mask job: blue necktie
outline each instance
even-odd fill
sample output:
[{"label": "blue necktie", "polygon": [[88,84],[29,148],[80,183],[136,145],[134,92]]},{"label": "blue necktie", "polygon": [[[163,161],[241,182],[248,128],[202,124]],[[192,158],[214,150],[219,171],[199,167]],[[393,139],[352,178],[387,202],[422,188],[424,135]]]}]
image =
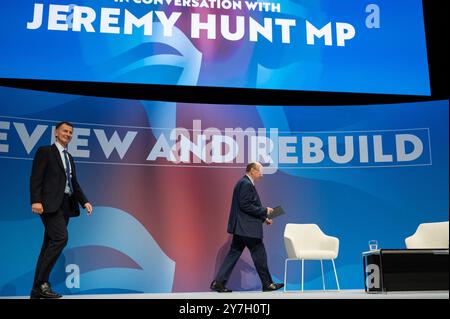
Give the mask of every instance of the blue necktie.
[{"label": "blue necktie", "polygon": [[68,156],[68,154],[67,150],[64,149],[63,151],[65,160],[65,167],[66,175],[70,191],[70,194],[73,194],[73,189],[71,181],[70,172],[70,164]]}]

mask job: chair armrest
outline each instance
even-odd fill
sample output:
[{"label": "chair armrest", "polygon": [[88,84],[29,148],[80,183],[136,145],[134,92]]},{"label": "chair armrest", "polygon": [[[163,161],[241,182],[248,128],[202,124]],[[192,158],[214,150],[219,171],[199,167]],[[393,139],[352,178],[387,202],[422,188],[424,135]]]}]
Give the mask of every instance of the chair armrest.
[{"label": "chair armrest", "polygon": [[339,239],[336,237],[326,235],[325,234],[322,248],[327,250],[331,250],[336,252],[337,255],[339,252]]},{"label": "chair armrest", "polygon": [[292,239],[288,238],[289,237],[284,237],[285,248],[287,253],[288,258],[297,258],[297,257],[294,246]]},{"label": "chair armrest", "polygon": [[405,239],[405,244],[407,249],[409,249],[422,248],[423,244],[421,236],[415,234],[411,236],[410,236]]}]

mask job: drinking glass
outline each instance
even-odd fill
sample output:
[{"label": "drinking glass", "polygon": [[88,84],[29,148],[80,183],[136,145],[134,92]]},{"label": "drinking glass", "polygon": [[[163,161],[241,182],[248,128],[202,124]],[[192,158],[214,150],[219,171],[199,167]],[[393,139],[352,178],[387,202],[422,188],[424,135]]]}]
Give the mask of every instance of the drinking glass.
[{"label": "drinking glass", "polygon": [[370,240],[369,243],[369,247],[370,251],[377,250],[378,248],[378,244],[377,240]]}]

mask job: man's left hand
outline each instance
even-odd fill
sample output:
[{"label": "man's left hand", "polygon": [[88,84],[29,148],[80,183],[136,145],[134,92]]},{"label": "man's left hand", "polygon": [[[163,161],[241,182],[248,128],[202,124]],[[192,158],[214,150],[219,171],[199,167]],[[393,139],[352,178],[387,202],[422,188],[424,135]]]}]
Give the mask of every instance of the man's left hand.
[{"label": "man's left hand", "polygon": [[273,220],[268,218],[266,218],[265,222],[267,225],[271,225],[273,222]]},{"label": "man's left hand", "polygon": [[84,207],[86,210],[87,208],[88,215],[89,217],[92,213],[93,208],[92,206],[89,202],[85,204]]}]

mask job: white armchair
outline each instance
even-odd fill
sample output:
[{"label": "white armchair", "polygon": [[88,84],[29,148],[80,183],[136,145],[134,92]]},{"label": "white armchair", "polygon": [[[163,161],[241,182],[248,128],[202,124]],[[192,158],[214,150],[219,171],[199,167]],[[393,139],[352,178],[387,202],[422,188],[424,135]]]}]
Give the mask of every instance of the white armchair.
[{"label": "white armchair", "polygon": [[436,249],[449,248],[449,221],[446,222],[424,223],[419,225],[415,233],[411,236],[405,239],[406,249]]},{"label": "white armchair", "polygon": [[334,272],[338,290],[340,290],[339,283],[334,260],[338,256],[339,250],[339,238],[328,236],[322,232],[318,225],[314,224],[287,224],[284,233],[284,241],[286,250],[288,257],[285,261],[284,287],[284,291],[286,291],[286,282],[288,261],[295,260],[301,260],[302,264],[301,285],[301,290],[304,291],[304,260],[320,260],[321,263],[323,290],[325,290],[325,283],[323,269],[323,260],[331,260],[333,265]]}]

